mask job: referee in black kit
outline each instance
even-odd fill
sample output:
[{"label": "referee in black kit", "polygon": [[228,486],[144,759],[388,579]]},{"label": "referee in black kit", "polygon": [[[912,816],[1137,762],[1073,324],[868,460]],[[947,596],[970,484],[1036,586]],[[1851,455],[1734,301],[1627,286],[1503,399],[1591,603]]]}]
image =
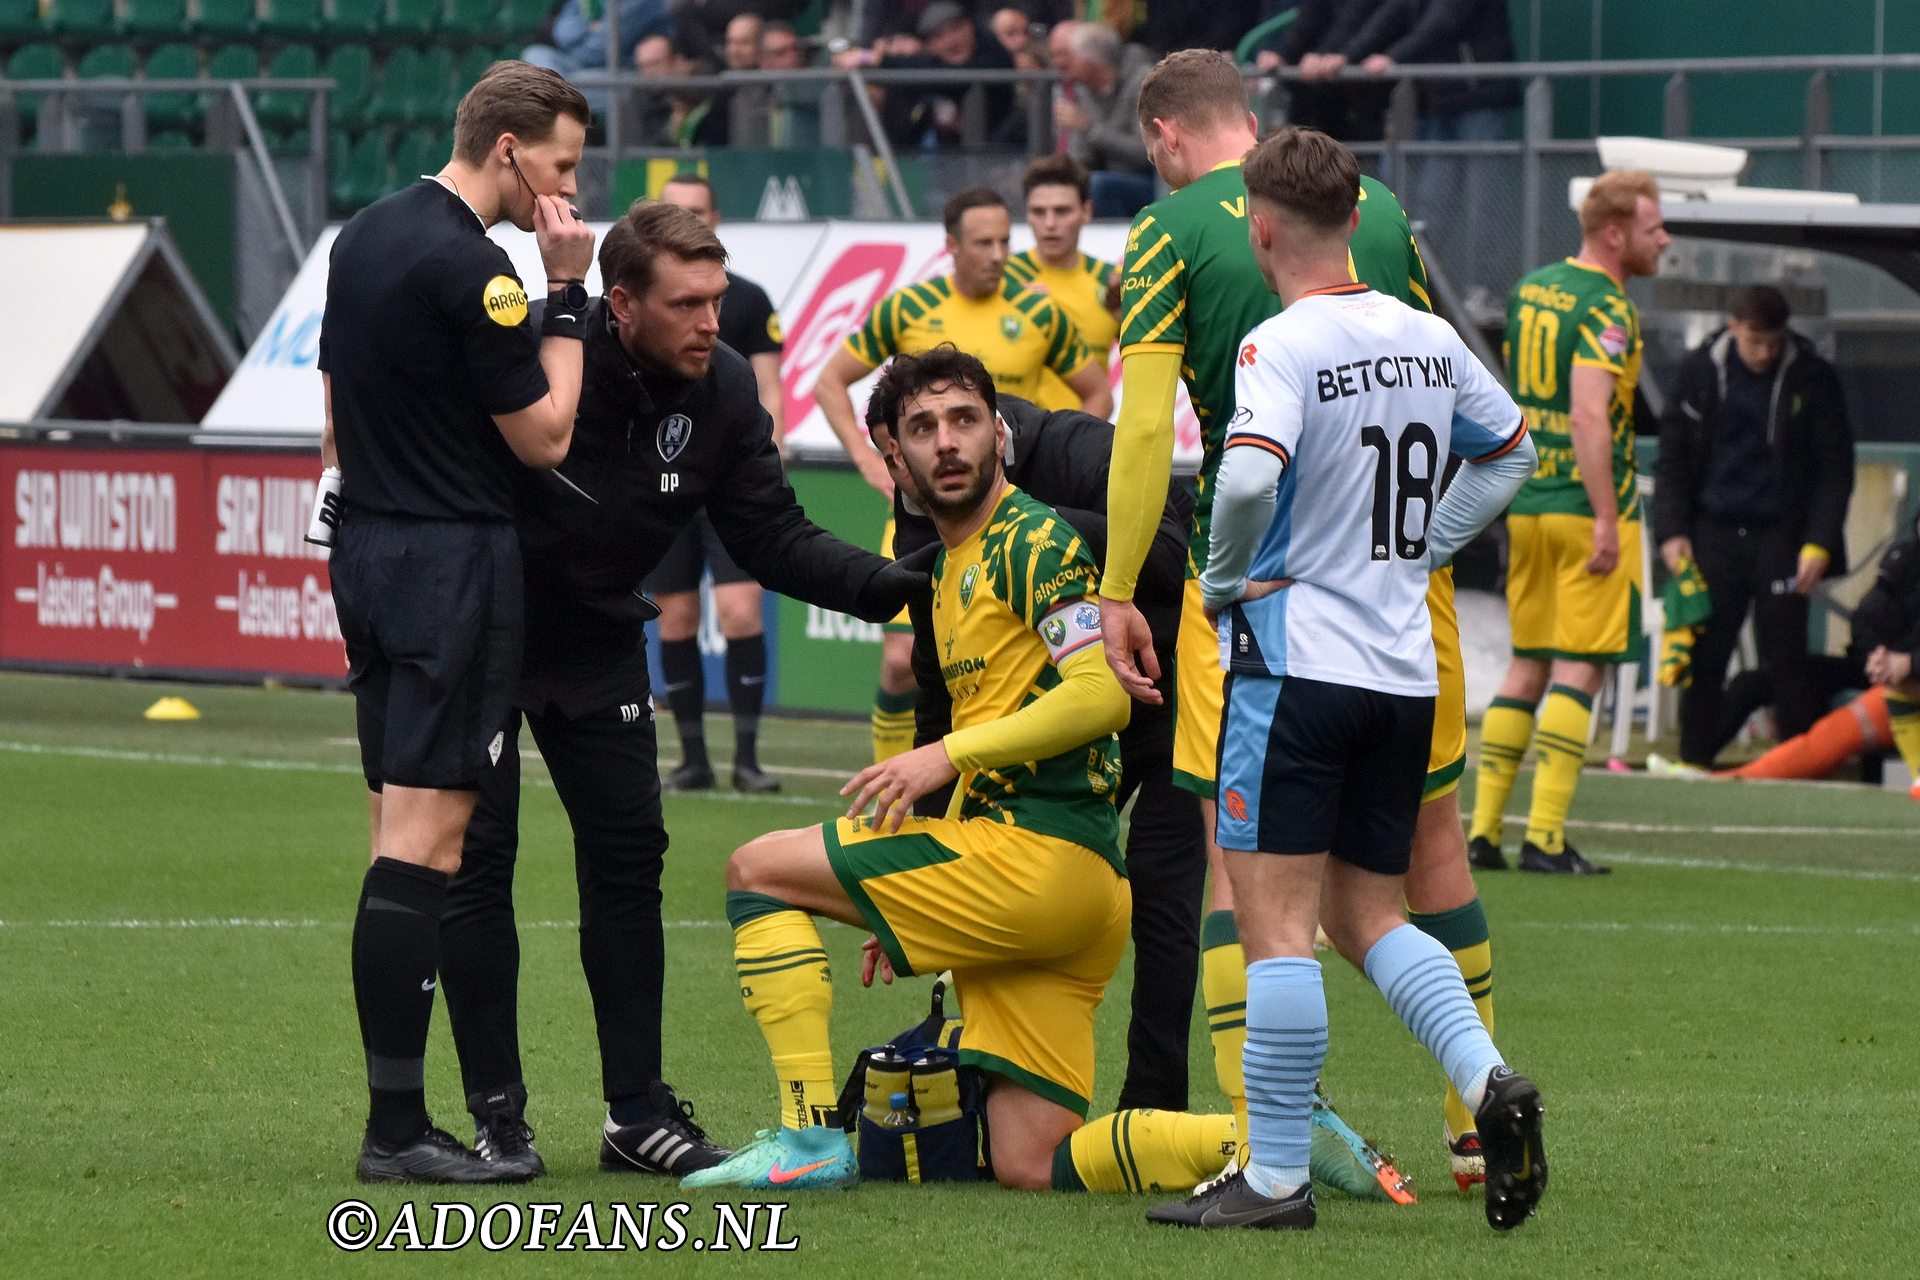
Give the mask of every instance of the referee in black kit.
[{"label": "referee in black kit", "polygon": [[[701,624],[700,582],[704,569],[711,568],[714,606],[726,644],[725,671],[727,698],[734,723],[733,787],[747,793],[778,792],[780,782],[760,768],[757,756],[757,728],[768,670],[762,615],[763,588],[731,558],[704,513],[695,516],[649,576],[645,589],[662,611],[657,624],[666,698],[677,728],[683,760],[662,782],[668,791],[707,790],[716,784],[705,743],[704,716],[707,694],[698,635]],[[748,360],[777,448],[784,437],[784,394],[779,366],[785,341],[771,300],[761,286],[728,270],[728,287],[719,319],[720,341]],[[665,181],[659,198],[690,211],[712,230],[721,222],[711,184],[702,176],[682,173]]]},{"label": "referee in black kit", "polygon": [[530,1176],[544,1169],[524,1119],[527,1094],[519,1057],[516,992],[519,960],[511,892],[518,839],[518,725],[524,714],[571,822],[580,902],[580,952],[594,1007],[608,1115],[600,1139],[600,1168],[679,1176],[719,1162],[731,1153],[711,1143],[663,1076],[661,1023],[665,970],[660,881],[666,847],[644,631],[653,610],[638,586],[703,508],[732,556],[767,587],[821,607],[879,622],[929,594],[930,552],[916,561],[891,561],[837,540],[810,522],[787,483],[748,361],[717,340],[727,254],[714,233],[689,211],[661,202],[642,200],[608,230],[599,254],[605,297],[588,311],[585,386],[571,451],[557,471],[522,474],[518,521],[527,567],[526,658],[499,766],[486,778],[448,901],[442,971],[478,1148],[505,1168]]},{"label": "referee in black kit", "polygon": [[[342,230],[332,249],[319,359],[326,400],[325,463],[341,472],[342,512],[330,565],[370,802],[372,859],[353,925],[352,976],[368,1075],[371,1108],[356,1172],[363,1181],[496,1182],[524,1179],[527,1173],[487,1161],[430,1123],[424,1100],[423,1059],[441,955],[441,915],[477,790],[497,761],[521,648],[522,568],[512,517],[515,473],[556,466],[567,453],[581,384],[585,277],[594,239],[569,205],[589,114],[584,97],[560,76],[522,62],[494,63],[458,105],[453,156],[444,169],[361,211]],[[527,324],[528,297],[507,256],[484,232],[502,218],[537,234],[551,299],[541,337]]]},{"label": "referee in black kit", "polygon": [[[1187,1111],[1189,1020],[1199,968],[1199,929],[1206,871],[1203,819],[1197,799],[1172,782],[1173,698],[1157,706],[1135,701],[1129,723],[1120,733],[1122,780],[1115,802],[1122,811],[1136,795],[1124,853],[1133,896],[1134,985],[1128,1036],[1128,1064],[1117,1107]],[[1104,556],[1108,473],[1114,430],[1109,422],[1079,410],[1048,411],[1004,392],[998,396],[999,414],[1008,427],[1004,465],[1009,482],[1051,507],[1088,543],[1097,562]],[[1171,691],[1192,501],[1182,482],[1174,480],[1142,575],[1139,600],[1151,630],[1166,690]],[[913,665],[918,686],[915,746],[938,740],[951,730],[951,706],[935,646],[930,603],[910,608],[914,631]],[[869,427],[895,481],[896,553],[905,556],[940,542],[933,521],[909,504],[910,478],[895,468],[885,421],[874,421],[870,405]],[[939,816],[948,801],[943,788],[915,806],[923,816]]]}]

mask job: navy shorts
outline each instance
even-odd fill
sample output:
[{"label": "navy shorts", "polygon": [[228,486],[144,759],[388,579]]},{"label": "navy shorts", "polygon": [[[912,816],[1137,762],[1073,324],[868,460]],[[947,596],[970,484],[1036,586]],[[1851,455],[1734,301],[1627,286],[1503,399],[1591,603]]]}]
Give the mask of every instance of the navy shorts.
[{"label": "navy shorts", "polygon": [[1327,852],[1356,867],[1386,875],[1405,874],[1426,776],[1435,698],[1397,695],[1292,676],[1279,678],[1228,673],[1219,751],[1217,839],[1223,849],[1297,855]]},{"label": "navy shorts", "polygon": [[370,790],[380,791],[385,783],[426,789],[475,790],[499,759],[518,678],[524,631],[523,581],[518,541],[513,525],[390,518],[354,511],[342,522],[328,568],[349,664],[349,687],[354,694],[363,770]]},{"label": "navy shorts", "polygon": [[710,567],[715,586],[752,581],[751,577],[735,563],[714,531],[705,511],[701,510],[682,529],[665,555],[644,582],[644,591],[653,597],[698,591],[704,567]]}]

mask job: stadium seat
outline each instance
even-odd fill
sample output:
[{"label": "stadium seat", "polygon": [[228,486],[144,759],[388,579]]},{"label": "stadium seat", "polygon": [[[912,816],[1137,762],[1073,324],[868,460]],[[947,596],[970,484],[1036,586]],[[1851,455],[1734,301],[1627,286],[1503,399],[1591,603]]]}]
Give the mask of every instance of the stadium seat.
[{"label": "stadium seat", "polygon": [[[156,140],[162,132],[177,132],[191,130],[199,125],[203,112],[198,94],[186,91],[147,94],[142,100],[149,133],[149,146],[158,146]],[[159,46],[149,55],[143,72],[146,79],[198,79],[201,74],[199,53],[193,45],[181,42]]]},{"label": "stadium seat", "polygon": [[496,26],[499,36],[513,51],[511,55],[517,58],[526,45],[543,38],[549,16],[555,7],[544,0],[504,0]]},{"label": "stadium seat", "polygon": [[197,11],[193,20],[193,30],[203,35],[222,38],[241,38],[253,35],[257,27],[257,0],[197,0]]},{"label": "stadium seat", "polygon": [[472,44],[492,40],[495,34],[495,22],[500,0],[448,0],[441,22],[440,30],[444,39],[461,44]]},{"label": "stadium seat", "polygon": [[321,0],[264,0],[259,21],[259,30],[273,36],[290,39],[302,39],[314,37],[322,28]]},{"label": "stadium seat", "polygon": [[180,130],[163,130],[148,133],[146,145],[149,151],[186,151],[195,149],[196,144],[191,134]]},{"label": "stadium seat", "polygon": [[362,40],[373,37],[380,32],[385,0],[330,0],[324,15],[323,28],[328,38],[337,41]]},{"label": "stadium seat", "polygon": [[488,48],[472,48],[462,55],[455,71],[456,94],[462,96],[469,90],[494,62],[494,51]]},{"label": "stadium seat", "polygon": [[120,30],[123,35],[140,37],[150,40],[178,40],[187,29],[186,0],[128,0],[120,21]]},{"label": "stadium seat", "polygon": [[43,13],[49,29],[62,36],[91,40],[107,39],[117,33],[113,0],[51,0]]},{"label": "stadium seat", "polygon": [[401,124],[408,121],[413,92],[413,85],[419,62],[419,52],[407,46],[391,51],[380,70],[366,112],[366,119],[377,124]]},{"label": "stadium seat", "polygon": [[[56,80],[64,77],[66,68],[63,54],[57,46],[50,43],[38,43],[21,46],[7,60],[4,67],[5,78],[9,80]],[[37,117],[40,100],[39,95],[21,94],[15,97],[15,107],[23,122],[32,122]]]},{"label": "stadium seat", "polygon": [[77,67],[77,76],[82,79],[130,79],[135,75],[136,59],[131,46],[123,44],[108,44],[94,46],[82,58]]},{"label": "stadium seat", "polygon": [[441,0],[391,0],[384,18],[384,31],[394,38],[416,38],[431,35],[439,24]]},{"label": "stadium seat", "polygon": [[320,73],[323,78],[332,78],[336,83],[336,88],[329,96],[328,112],[330,122],[336,125],[356,125],[362,122],[366,113],[373,82],[373,62],[370,49],[364,45],[341,45],[331,51],[322,65]]},{"label": "stadium seat", "polygon": [[[312,95],[307,92],[296,90],[269,90],[261,94],[255,104],[256,115],[263,126],[279,129],[288,129],[306,123]],[[288,45],[274,55],[266,69],[267,77],[277,79],[311,79],[320,77],[319,59],[314,49],[307,45]]]},{"label": "stadium seat", "polygon": [[408,117],[413,123],[423,125],[443,122],[450,117],[458,100],[456,92],[454,58],[451,49],[444,46],[432,46],[422,51],[409,98]]},{"label": "stadium seat", "polygon": [[392,166],[392,181],[388,189],[395,189],[411,182],[423,174],[439,171],[447,158],[441,153],[437,136],[426,130],[414,130],[404,135],[394,148]]},{"label": "stadium seat", "polygon": [[389,189],[392,169],[388,145],[383,131],[375,130],[362,135],[344,152],[346,159],[342,173],[343,183],[337,188],[343,209],[357,208],[377,199]]},{"label": "stadium seat", "polygon": [[0,0],[0,42],[11,44],[19,41],[36,40],[51,34],[41,18],[39,0]]},{"label": "stadium seat", "polygon": [[246,79],[257,78],[260,74],[259,51],[252,45],[231,44],[218,48],[209,59],[207,73],[210,79]]}]

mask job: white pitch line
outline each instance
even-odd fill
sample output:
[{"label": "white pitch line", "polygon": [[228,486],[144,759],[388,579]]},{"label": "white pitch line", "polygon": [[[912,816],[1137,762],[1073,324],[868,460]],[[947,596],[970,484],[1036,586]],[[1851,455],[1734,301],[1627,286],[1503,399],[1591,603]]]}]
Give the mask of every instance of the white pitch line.
[{"label": "white pitch line", "polygon": [[[1565,825],[1570,829],[1637,834],[1771,835],[1871,837],[1914,839],[1916,831],[1910,828],[1792,826],[1646,823],[1602,820],[1568,820]],[[1529,820],[1523,816],[1507,816],[1503,820],[1505,826],[1524,828]]]},{"label": "white pitch line", "polygon": [[1842,880],[1920,884],[1920,874],[1898,871],[1770,863],[1748,863],[1731,860],[1607,852],[1599,855],[1609,862],[1687,870],[1734,871],[1765,875],[1798,876]]},{"label": "white pitch line", "polygon": [[1500,930],[1521,929],[1550,932],[1580,931],[1608,933],[1648,932],[1672,934],[1711,934],[1727,936],[1826,936],[1920,938],[1920,924],[1888,926],[1830,926],[1776,925],[1730,922],[1640,922],[1608,921],[1557,922],[1501,920]]},{"label": "white pitch line", "polygon": [[[63,919],[39,921],[0,920],[0,929],[121,930],[187,931],[217,929],[291,930],[324,928],[341,929],[351,928],[351,919],[325,921],[305,918],[279,918],[215,917],[211,918],[144,919]],[[518,921],[517,928],[525,930],[569,930],[578,928],[578,920]],[[662,920],[662,927],[672,929],[714,929],[727,927],[721,920]]]}]

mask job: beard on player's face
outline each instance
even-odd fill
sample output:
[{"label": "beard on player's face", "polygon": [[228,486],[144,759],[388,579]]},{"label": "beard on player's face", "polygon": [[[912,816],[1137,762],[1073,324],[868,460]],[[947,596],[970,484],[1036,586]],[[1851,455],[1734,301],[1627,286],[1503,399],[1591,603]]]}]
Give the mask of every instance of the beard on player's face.
[{"label": "beard on player's face", "polygon": [[999,463],[998,454],[991,446],[997,439],[997,431],[990,439],[988,448],[980,458],[969,458],[962,446],[940,450],[930,459],[915,459],[902,450],[900,459],[923,506],[932,514],[951,520],[962,519],[976,512],[991,491],[998,475]]}]

